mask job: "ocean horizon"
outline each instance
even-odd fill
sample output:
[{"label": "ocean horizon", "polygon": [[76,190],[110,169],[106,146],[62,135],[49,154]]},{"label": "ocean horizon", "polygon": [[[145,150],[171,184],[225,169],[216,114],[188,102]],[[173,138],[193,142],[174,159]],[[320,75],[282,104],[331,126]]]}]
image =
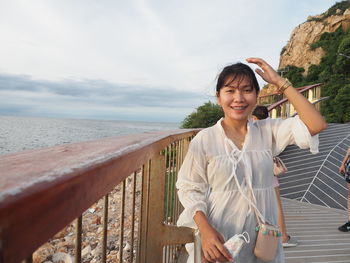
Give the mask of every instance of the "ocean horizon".
[{"label": "ocean horizon", "polygon": [[133,121],[115,120],[100,120],[78,119],[55,118],[43,117],[11,116],[0,115],[0,155],[9,154],[28,150],[65,144],[78,142],[95,140],[107,137],[127,135],[155,131],[162,131],[179,129],[180,123],[162,122]]}]

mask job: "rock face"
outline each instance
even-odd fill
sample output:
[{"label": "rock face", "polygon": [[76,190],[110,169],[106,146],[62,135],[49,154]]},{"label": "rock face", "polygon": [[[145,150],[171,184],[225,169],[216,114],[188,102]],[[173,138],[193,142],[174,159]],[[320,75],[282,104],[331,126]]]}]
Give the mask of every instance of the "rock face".
[{"label": "rock face", "polygon": [[345,31],[350,30],[350,8],[341,13],[341,10],[337,10],[336,14],[323,19],[325,14],[308,17],[307,21],[295,28],[292,33],[289,41],[283,49],[280,59],[279,68],[284,68],[289,65],[305,68],[304,74],[307,74],[309,66],[313,64],[319,65],[321,59],[325,52],[321,47],[311,50],[310,45],[318,41],[323,33],[328,32],[335,32],[340,26]]}]

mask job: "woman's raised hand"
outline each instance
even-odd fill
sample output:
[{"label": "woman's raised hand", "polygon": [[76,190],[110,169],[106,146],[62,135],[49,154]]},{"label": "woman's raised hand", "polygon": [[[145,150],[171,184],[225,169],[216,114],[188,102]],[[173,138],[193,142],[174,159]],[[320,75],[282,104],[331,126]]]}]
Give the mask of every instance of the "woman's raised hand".
[{"label": "woman's raised hand", "polygon": [[209,262],[218,262],[216,261],[223,262],[232,261],[232,257],[223,244],[225,242],[223,238],[220,233],[217,232],[212,226],[208,225],[200,230],[201,236],[202,248],[205,260]]},{"label": "woman's raised hand", "polygon": [[245,60],[249,63],[253,63],[259,66],[262,69],[259,69],[259,68],[255,70],[257,74],[258,74],[267,82],[274,85],[279,86],[283,85],[284,81],[285,81],[267,62],[260,58],[248,58]]}]

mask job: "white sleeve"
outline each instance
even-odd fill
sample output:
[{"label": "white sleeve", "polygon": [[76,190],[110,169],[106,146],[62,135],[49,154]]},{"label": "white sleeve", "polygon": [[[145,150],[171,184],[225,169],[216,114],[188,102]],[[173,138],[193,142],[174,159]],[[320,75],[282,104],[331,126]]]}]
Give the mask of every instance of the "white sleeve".
[{"label": "white sleeve", "polygon": [[207,214],[207,207],[206,194],[208,190],[208,183],[206,170],[207,162],[205,155],[199,144],[199,140],[195,137],[191,143],[178,175],[176,186],[178,190],[179,199],[184,208],[184,210],[180,216],[177,225],[197,228],[193,218],[197,211],[201,211],[205,214]]},{"label": "white sleeve", "polygon": [[299,116],[290,118],[284,119],[270,119],[270,121],[273,139],[272,142],[272,148],[273,156],[277,156],[279,154],[289,145],[293,144],[297,145],[300,149],[308,149],[309,147],[311,153],[315,154],[319,152],[318,148],[319,144],[318,134],[313,136],[312,137],[308,129],[304,123],[299,118]]}]

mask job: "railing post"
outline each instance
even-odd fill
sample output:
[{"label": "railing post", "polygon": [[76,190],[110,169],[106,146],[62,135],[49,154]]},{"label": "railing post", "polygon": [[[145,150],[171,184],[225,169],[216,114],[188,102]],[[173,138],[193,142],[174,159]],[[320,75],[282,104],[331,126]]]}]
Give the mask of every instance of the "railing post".
[{"label": "railing post", "polygon": [[150,168],[150,161],[147,161],[142,170],[142,177],[141,190],[142,194],[141,197],[140,218],[139,229],[138,234],[139,232],[138,248],[137,259],[137,263],[141,263],[145,262],[147,246],[147,241],[148,219],[148,212],[149,190]]},{"label": "railing post", "polygon": [[141,218],[140,247],[140,254],[138,262],[160,262],[163,254],[163,248],[165,245],[180,244],[191,242],[193,242],[193,229],[182,227],[178,227],[171,225],[165,225],[163,221],[164,209],[164,202],[166,169],[165,156],[160,154],[152,158],[149,164],[148,171],[145,171],[144,177]]},{"label": "railing post", "polygon": [[162,241],[157,237],[162,236],[161,230],[162,231],[164,204],[165,175],[166,168],[165,165],[165,156],[160,154],[152,158],[150,163],[149,194],[148,198],[149,202],[148,217],[147,246],[146,257],[144,262],[157,262],[162,256],[163,250]]}]

